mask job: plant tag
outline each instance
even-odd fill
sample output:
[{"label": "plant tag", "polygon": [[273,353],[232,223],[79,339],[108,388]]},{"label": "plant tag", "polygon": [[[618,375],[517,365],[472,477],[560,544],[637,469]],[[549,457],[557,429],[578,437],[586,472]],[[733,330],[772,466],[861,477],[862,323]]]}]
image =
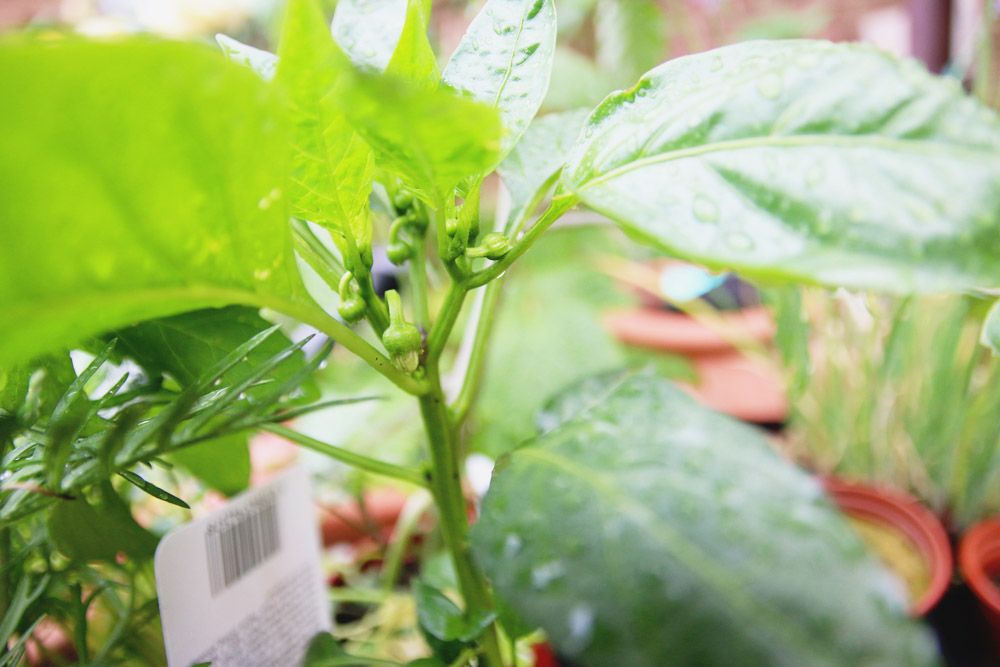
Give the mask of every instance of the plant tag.
[{"label": "plant tag", "polygon": [[320,545],[311,502],[309,472],[296,466],[265,486],[243,492],[218,511],[169,533],[161,542],[155,554],[155,575],[167,657],[169,667],[185,667],[210,662],[213,667],[285,667],[302,664],[311,637],[331,626],[320,563]]}]

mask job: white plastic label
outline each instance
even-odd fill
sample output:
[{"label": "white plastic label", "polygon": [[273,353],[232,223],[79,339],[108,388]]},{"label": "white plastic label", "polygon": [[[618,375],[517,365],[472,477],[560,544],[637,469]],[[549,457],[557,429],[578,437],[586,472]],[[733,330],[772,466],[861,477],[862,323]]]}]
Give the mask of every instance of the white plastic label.
[{"label": "white plastic label", "polygon": [[331,627],[320,562],[320,544],[311,501],[309,473],[297,466],[266,485],[237,495],[223,509],[171,532],[161,541],[155,555],[155,576],[169,667],[186,667],[208,662],[214,667],[286,667],[302,664],[311,637]]}]

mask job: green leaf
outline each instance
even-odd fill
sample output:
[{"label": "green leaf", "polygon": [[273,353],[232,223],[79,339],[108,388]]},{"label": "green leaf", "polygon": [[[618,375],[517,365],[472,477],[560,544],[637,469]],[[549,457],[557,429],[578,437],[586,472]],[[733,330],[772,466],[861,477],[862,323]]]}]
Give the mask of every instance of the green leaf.
[{"label": "green leaf", "polygon": [[993,356],[1000,356],[1000,301],[996,301],[988,312],[982,327],[980,338],[980,343],[991,350]]},{"label": "green leaf", "polygon": [[303,667],[368,667],[380,665],[398,665],[399,663],[378,659],[351,656],[342,649],[336,639],[328,632],[321,632],[313,637],[308,648]]},{"label": "green leaf", "polygon": [[266,81],[273,80],[277,66],[279,60],[277,56],[267,51],[244,44],[224,34],[216,34],[216,40],[223,52],[230,61],[247,67],[254,71]]},{"label": "green leaf", "polygon": [[554,183],[555,178],[564,165],[570,150],[573,146],[589,113],[585,109],[546,115],[534,120],[498,168],[500,174],[511,196],[510,222],[516,222],[524,215],[530,215]]},{"label": "green leaf", "polygon": [[27,359],[52,348],[68,346],[95,334],[148,318],[217,305],[245,303],[278,308],[287,301],[306,298],[293,264],[284,201],[287,141],[265,82],[204,46],[134,39],[95,44],[68,38],[56,41],[9,40],[0,46],[0,82],[19,93],[0,106],[0,122],[6,135],[0,156],[0,216],[4,240],[0,252],[0,364]]},{"label": "green leaf", "polygon": [[101,486],[101,501],[96,507],[81,499],[59,502],[50,512],[47,524],[50,538],[58,550],[69,559],[77,561],[102,561],[113,562],[119,552],[124,552],[134,559],[149,559],[154,554],[157,543],[157,539],[136,523],[125,504],[108,483]]},{"label": "green leaf", "polygon": [[133,472],[127,471],[119,471],[119,475],[144,492],[151,496],[168,503],[186,509],[190,509],[190,506],[183,500],[146,480]]},{"label": "green leaf", "polygon": [[995,242],[1000,206],[1000,122],[994,113],[963,94],[957,81],[933,77],[914,61],[901,61],[867,46],[794,41],[745,43],[671,61],[647,73],[634,88],[610,95],[592,114],[562,177],[562,187],[649,243],[713,266],[735,268],[749,275],[897,291],[940,290],[997,284],[1000,279],[1000,247]]},{"label": "green leaf", "polygon": [[372,230],[367,208],[374,170],[372,151],[352,128],[336,103],[334,89],[345,68],[349,67],[330,35],[323,13],[315,0],[292,0],[288,6],[279,46],[280,62],[274,82],[287,92],[290,116],[293,124],[292,205],[295,215],[344,234],[352,235],[358,247],[370,245]]},{"label": "green leaf", "polygon": [[428,39],[427,32],[431,9],[431,0],[408,0],[404,25],[395,49],[385,70],[386,74],[397,76],[414,82],[424,88],[435,89],[439,82],[439,74],[435,55]]},{"label": "green leaf", "polygon": [[468,176],[482,173],[495,163],[501,133],[499,117],[495,110],[442,89],[428,90],[395,78],[374,76],[355,72],[339,97],[343,109],[357,130],[375,151],[379,166],[397,175],[424,200],[441,209],[459,182]]},{"label": "green leaf", "polygon": [[356,66],[381,72],[385,70],[399,42],[408,14],[408,0],[339,0],[336,6],[331,28],[333,36],[339,46]]},{"label": "green leaf", "polygon": [[251,463],[246,434],[232,434],[192,446],[173,451],[167,459],[183,467],[211,487],[228,496],[234,495],[248,488],[251,470]]},{"label": "green leaf", "polygon": [[418,619],[422,628],[432,636],[443,641],[469,642],[477,638],[494,619],[497,614],[484,612],[470,618],[439,590],[417,579],[413,585],[413,592],[417,607]]},{"label": "green leaf", "polygon": [[442,81],[451,88],[459,91],[477,101],[499,110],[504,128],[499,159],[503,158],[516,144],[540,106],[547,92],[556,42],[556,16],[552,0],[489,0],[472,22],[443,72]]},{"label": "green leaf", "polygon": [[596,51],[596,60],[601,69],[612,77],[615,87],[628,85],[652,67],[662,62],[666,49],[666,26],[663,11],[656,2],[649,0],[632,0],[628,2],[619,2],[615,0],[600,0],[597,5],[594,20]]},{"label": "green leaf", "polygon": [[823,494],[818,482],[774,453],[757,430],[703,408],[669,382],[647,374],[621,374],[584,387],[585,397],[569,396],[553,411],[566,421],[514,453],[495,476],[471,535],[473,551],[499,596],[530,622],[541,626],[560,653],[587,665],[777,665],[934,664],[934,645],[928,633],[908,615],[903,587],[869,557],[863,544]]}]

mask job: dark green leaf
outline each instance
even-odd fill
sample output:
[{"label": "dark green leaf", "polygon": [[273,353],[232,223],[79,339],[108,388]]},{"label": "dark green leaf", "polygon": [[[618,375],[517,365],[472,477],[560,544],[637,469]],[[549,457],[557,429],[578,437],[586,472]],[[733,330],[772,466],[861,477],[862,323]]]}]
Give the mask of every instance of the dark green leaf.
[{"label": "dark green leaf", "polygon": [[272,80],[279,60],[277,56],[269,52],[242,43],[223,34],[216,34],[216,40],[226,57],[231,61],[249,68],[254,71],[266,81]]},{"label": "dark green leaf", "polygon": [[211,487],[227,495],[232,496],[248,487],[251,470],[251,464],[246,434],[231,434],[191,446],[175,450],[168,456],[169,460],[180,465]]},{"label": "dark green leaf", "polygon": [[589,114],[584,109],[547,115],[534,120],[501,164],[498,169],[511,196],[512,203],[510,217],[512,223],[516,222],[523,216],[531,213],[552,186]]},{"label": "dark green leaf", "polygon": [[332,39],[321,9],[315,0],[292,0],[288,6],[279,47],[280,62],[275,82],[288,93],[289,113],[293,123],[292,196],[293,212],[303,218],[344,234],[351,234],[359,248],[371,243],[371,224],[368,213],[368,202],[373,176],[374,164],[371,150],[354,131],[335,101],[334,88],[345,67],[350,67]]},{"label": "dark green leaf", "polygon": [[447,90],[428,90],[413,86],[402,80],[355,73],[338,98],[343,109],[362,136],[375,150],[379,166],[399,176],[422,198],[441,209],[459,181],[469,176],[482,173],[495,163],[501,134],[499,116],[494,109],[459,97]]},{"label": "dark green leaf", "polygon": [[552,0],[489,0],[474,19],[442,74],[442,81],[448,86],[483,104],[498,109],[504,128],[499,159],[503,158],[516,144],[540,106],[547,92],[556,40],[556,16]]},{"label": "dark green leaf", "polygon": [[934,664],[932,638],[909,616],[902,586],[868,556],[864,546],[823,494],[819,483],[775,454],[755,429],[704,409],[670,383],[647,374],[624,375],[585,387],[586,398],[566,399],[555,413],[568,420],[510,456],[510,461],[495,476],[471,535],[473,550],[500,596],[529,622],[541,626],[559,652],[588,665],[779,665]]},{"label": "dark green leaf", "polygon": [[656,2],[649,0],[631,0],[625,3],[614,0],[600,0],[597,5],[594,20],[597,64],[613,79],[615,87],[628,86],[650,68],[662,62],[666,49],[666,26],[663,11]]},{"label": "dark green leaf", "polygon": [[303,667],[370,667],[380,665],[399,665],[397,663],[386,660],[351,656],[342,649],[336,639],[329,632],[323,632],[314,636],[310,643]]},{"label": "dark green leaf", "polygon": [[146,559],[153,555],[157,542],[156,538],[139,526],[134,520],[125,505],[110,486],[102,489],[100,504],[94,507],[82,499],[58,502],[48,516],[48,529],[50,538],[60,552],[68,558],[77,561],[100,561],[113,562],[120,551],[136,559]]},{"label": "dark green leaf", "polygon": [[181,507],[185,509],[190,509],[190,507],[185,501],[162,489],[132,472],[128,471],[120,471],[118,474],[144,492],[158,499],[173,505]]},{"label": "dark green leaf", "polygon": [[957,81],[932,77],[914,61],[901,61],[867,46],[795,41],[745,43],[675,60],[650,71],[632,89],[611,95],[593,112],[562,177],[562,187],[649,243],[714,266],[732,267],[756,276],[902,291],[951,289],[1000,283],[1000,246],[995,241],[1000,210],[1000,122],[994,113],[963,94]]},{"label": "dark green leaf", "polygon": [[422,628],[432,636],[441,640],[467,642],[477,638],[493,620],[496,615],[492,613],[482,613],[470,618],[439,590],[417,579],[413,585],[413,592],[417,605],[418,619]]},{"label": "dark green leaf", "polygon": [[38,42],[23,38],[0,45],[0,79],[6,89],[19,91],[0,107],[0,124],[6,133],[0,159],[0,178],[5,194],[0,200],[0,217],[4,222],[4,241],[0,249],[0,364],[27,359],[41,352],[147,318],[218,305],[245,303],[275,308],[305,297],[293,262],[284,201],[287,141],[268,87],[258,77],[203,46],[135,38],[93,43],[72,39]]}]

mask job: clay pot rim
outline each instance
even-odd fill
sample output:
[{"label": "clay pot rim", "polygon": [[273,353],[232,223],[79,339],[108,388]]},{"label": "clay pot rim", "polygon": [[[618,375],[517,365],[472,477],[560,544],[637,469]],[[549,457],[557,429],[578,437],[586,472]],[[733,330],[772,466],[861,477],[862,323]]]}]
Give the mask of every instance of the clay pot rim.
[{"label": "clay pot rim", "polygon": [[[622,343],[693,357],[730,352],[737,349],[730,340],[713,328],[682,312],[636,307],[607,310],[602,317],[606,329]],[[759,305],[728,311],[717,311],[712,314],[735,339],[758,343],[769,343],[775,335],[774,321],[767,307]]]},{"label": "clay pot rim", "polygon": [[988,563],[995,563],[1000,573],[1000,518],[994,517],[979,521],[964,535],[960,543],[958,555],[959,569],[964,579],[980,601],[1000,615],[1000,589],[993,582],[987,570]]},{"label": "clay pot rim", "polygon": [[926,591],[911,605],[912,616],[922,617],[937,605],[949,586],[954,567],[951,545],[947,532],[936,515],[916,499],[904,493],[837,478],[823,477],[821,481],[833,500],[846,514],[880,522],[900,530],[923,557],[930,571],[930,581]]}]

